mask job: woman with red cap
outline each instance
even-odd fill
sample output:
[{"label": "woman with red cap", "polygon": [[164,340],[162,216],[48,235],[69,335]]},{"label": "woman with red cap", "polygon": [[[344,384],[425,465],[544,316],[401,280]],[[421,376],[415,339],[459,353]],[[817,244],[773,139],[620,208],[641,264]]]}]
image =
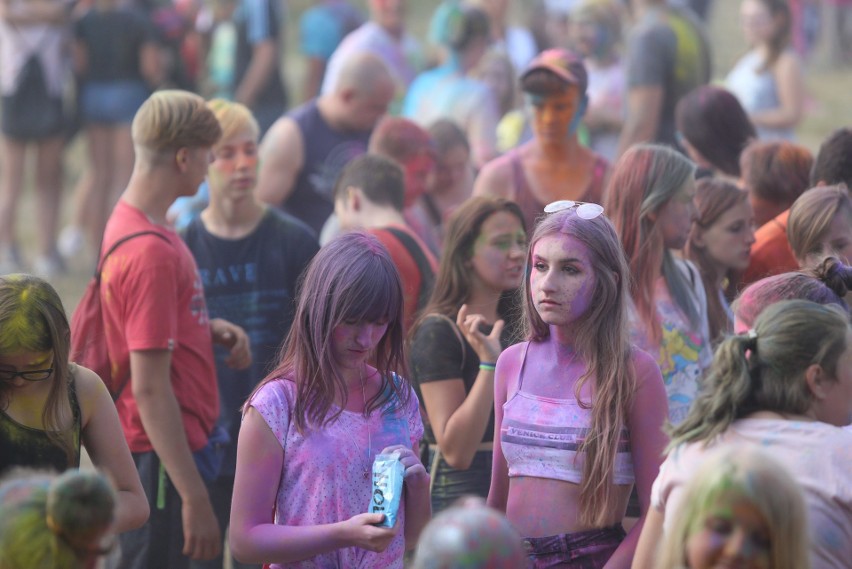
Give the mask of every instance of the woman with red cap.
[{"label": "woman with red cap", "polygon": [[587,72],[581,60],[572,52],[561,49],[550,49],[539,54],[525,70],[520,79],[531,119],[533,135],[531,140],[503,156],[487,164],[478,176],[474,189],[474,195],[491,195],[516,201],[523,211],[527,227],[532,230],[545,205],[558,200],[601,202],[604,185],[609,166],[606,160],[580,144],[577,135],[577,129],[587,106]]}]

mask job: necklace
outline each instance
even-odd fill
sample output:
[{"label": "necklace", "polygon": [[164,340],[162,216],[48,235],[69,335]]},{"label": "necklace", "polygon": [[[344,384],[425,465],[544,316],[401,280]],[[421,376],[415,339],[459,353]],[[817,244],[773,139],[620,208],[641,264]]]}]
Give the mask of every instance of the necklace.
[{"label": "necklace", "polygon": [[[366,415],[366,421],[368,439],[367,464],[363,475],[365,480],[369,479],[372,466],[372,454],[371,433],[369,419],[369,415]],[[362,398],[364,405],[364,413],[366,414],[367,410],[367,403],[365,391],[365,385],[363,375],[363,367],[359,371],[359,376],[362,394]]]},{"label": "necklace", "polygon": [[[368,439],[367,460],[363,470],[363,479],[369,480],[372,468],[372,450],[371,433],[369,421],[369,416],[366,416],[366,424]],[[366,414],[367,404],[365,384],[363,376],[363,368],[359,372],[359,376],[364,407],[364,411]],[[346,432],[355,448],[358,449],[359,445],[353,434],[347,430]]]}]

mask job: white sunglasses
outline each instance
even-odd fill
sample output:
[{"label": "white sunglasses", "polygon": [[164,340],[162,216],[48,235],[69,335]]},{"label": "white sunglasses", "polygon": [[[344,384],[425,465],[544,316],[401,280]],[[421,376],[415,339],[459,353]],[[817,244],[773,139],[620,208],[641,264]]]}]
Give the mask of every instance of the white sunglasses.
[{"label": "white sunglasses", "polygon": [[601,205],[589,202],[579,202],[571,200],[559,200],[551,203],[544,207],[544,212],[550,214],[565,210],[576,208],[576,215],[582,219],[589,220],[599,217],[605,210]]}]

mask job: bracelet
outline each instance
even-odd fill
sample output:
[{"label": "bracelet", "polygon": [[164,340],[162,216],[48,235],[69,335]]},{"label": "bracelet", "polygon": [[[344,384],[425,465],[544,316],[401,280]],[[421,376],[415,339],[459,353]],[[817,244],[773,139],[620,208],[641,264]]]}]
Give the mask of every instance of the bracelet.
[{"label": "bracelet", "polygon": [[492,372],[496,370],[496,362],[481,362],[479,365],[479,369],[485,371],[490,371]]}]

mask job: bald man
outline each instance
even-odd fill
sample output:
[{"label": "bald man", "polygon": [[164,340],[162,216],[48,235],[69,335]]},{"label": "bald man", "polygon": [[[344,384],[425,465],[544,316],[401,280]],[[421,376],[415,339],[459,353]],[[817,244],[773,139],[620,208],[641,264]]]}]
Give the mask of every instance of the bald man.
[{"label": "bald man", "polygon": [[276,121],[262,141],[260,149],[260,166],[257,193],[261,201],[277,207],[305,222],[319,234],[324,222],[333,211],[333,189],[339,173],[350,160],[365,153],[374,127],[385,113],[394,95],[395,85],[388,69],[377,56],[365,53],[352,57],[343,68],[336,88],[330,93],[307,102]]}]

